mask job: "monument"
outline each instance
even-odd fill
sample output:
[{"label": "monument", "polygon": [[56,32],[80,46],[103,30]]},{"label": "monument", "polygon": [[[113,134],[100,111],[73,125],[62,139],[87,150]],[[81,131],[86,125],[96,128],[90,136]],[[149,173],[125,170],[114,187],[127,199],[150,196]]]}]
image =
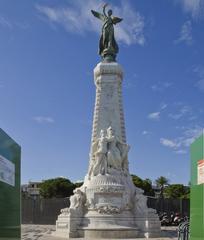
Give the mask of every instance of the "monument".
[{"label": "monument", "polygon": [[94,79],[96,87],[96,97],[95,104],[91,147],[88,173],[85,177],[83,185],[79,188],[75,189],[74,194],[70,199],[70,207],[62,210],[56,222],[56,231],[54,235],[70,238],[76,238],[80,237],[89,238],[119,238],[156,237],[160,235],[160,223],[156,211],[147,207],[147,198],[143,195],[143,191],[134,185],[128,169],[128,153],[130,146],[126,143],[126,139],[124,117],[122,101],[122,88],[123,72],[122,68],[116,61],[116,56],[119,50],[114,34],[114,25],[123,20],[117,17],[112,17],[112,10],[106,11],[107,3],[103,7],[103,14],[97,12],[92,10],[92,14],[103,22],[102,31],[99,44],[99,53],[102,59],[97,65],[94,70]]}]

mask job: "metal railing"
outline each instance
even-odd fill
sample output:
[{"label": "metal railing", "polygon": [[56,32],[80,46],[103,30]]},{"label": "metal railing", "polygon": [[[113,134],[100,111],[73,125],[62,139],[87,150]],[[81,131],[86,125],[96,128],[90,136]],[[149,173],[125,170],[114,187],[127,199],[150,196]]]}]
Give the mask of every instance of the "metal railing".
[{"label": "metal railing", "polygon": [[189,232],[190,234],[189,229],[189,221],[187,221],[180,223],[180,225],[178,227],[178,240],[189,240]]}]

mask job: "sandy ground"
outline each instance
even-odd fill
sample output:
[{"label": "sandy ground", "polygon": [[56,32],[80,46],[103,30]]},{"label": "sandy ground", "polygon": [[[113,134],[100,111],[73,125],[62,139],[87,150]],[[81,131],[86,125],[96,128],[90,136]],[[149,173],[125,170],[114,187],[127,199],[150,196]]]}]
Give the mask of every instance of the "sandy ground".
[{"label": "sandy ground", "polygon": [[[51,233],[55,230],[55,226],[53,225],[22,225],[22,235],[21,239],[24,240],[64,240],[64,238],[57,238],[52,236]],[[162,227],[162,233],[160,238],[154,238],[154,240],[171,240],[169,239],[177,240],[177,228],[175,227]],[[138,238],[137,240],[139,240]]]},{"label": "sandy ground", "polygon": [[51,235],[52,231],[55,231],[55,225],[36,225],[24,224],[26,225],[22,225],[21,232],[21,240],[41,240],[42,238],[42,237]]}]

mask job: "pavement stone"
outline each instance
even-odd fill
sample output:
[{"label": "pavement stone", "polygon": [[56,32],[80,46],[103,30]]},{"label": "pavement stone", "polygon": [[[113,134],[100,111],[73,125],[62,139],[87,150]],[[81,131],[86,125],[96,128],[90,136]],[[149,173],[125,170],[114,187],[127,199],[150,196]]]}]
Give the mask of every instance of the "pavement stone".
[{"label": "pavement stone", "polygon": [[[21,240],[65,240],[65,238],[55,237],[50,234],[54,231],[55,231],[55,225],[38,225],[24,224],[26,225],[22,225],[22,229]],[[156,238],[149,238],[149,240],[177,240],[177,227],[162,227],[161,236],[162,237]],[[138,238],[135,240],[143,240],[146,238]],[[77,238],[77,239],[78,240],[86,240],[83,238]],[[123,240],[131,240],[129,239],[120,239]],[[106,239],[109,240],[114,240],[112,239]],[[76,240],[76,239],[72,239],[72,240]],[[85,239],[88,240],[90,239]]]}]

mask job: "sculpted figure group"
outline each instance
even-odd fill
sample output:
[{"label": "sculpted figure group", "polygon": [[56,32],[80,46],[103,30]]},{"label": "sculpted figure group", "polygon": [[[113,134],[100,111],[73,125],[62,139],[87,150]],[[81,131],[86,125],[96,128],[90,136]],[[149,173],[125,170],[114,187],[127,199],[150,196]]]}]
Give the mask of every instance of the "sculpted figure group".
[{"label": "sculpted figure group", "polygon": [[125,143],[119,140],[119,138],[115,135],[113,130],[110,126],[106,131],[102,130],[101,129],[100,136],[95,143],[94,141],[92,148],[93,156],[92,164],[91,162],[89,173],[89,176],[95,176],[99,174],[104,175],[110,173],[111,168],[112,169],[119,170],[128,171],[127,160],[127,156],[130,146]]},{"label": "sculpted figure group", "polygon": [[70,197],[70,206],[69,208],[65,208],[61,210],[61,213],[65,215],[69,214],[74,211],[76,213],[80,215],[82,214],[84,207],[84,206],[86,202],[86,197],[84,193],[85,192],[82,192],[80,188],[76,188],[73,192],[75,194]]}]

